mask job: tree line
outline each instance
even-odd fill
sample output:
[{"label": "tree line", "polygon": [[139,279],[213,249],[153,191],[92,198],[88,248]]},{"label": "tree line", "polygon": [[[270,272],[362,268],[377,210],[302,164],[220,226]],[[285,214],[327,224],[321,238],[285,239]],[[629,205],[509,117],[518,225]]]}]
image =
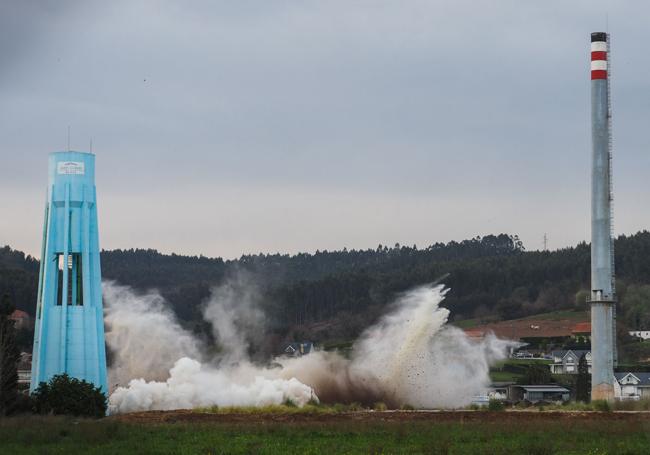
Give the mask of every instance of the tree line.
[{"label": "tree line", "polygon": [[[211,288],[238,274],[245,273],[261,294],[270,327],[280,335],[295,338],[303,337],[322,342],[351,339],[380,316],[399,293],[415,286],[432,282],[444,276],[444,284],[450,288],[443,305],[450,309],[452,321],[473,318],[494,318],[509,319],[562,309],[586,308],[590,275],[590,246],[585,243],[554,251],[526,251],[518,236],[502,234],[475,238],[458,242],[436,243],[426,247],[395,245],[363,250],[318,251],[314,253],[245,255],[235,260],[160,253],[151,249],[138,249],[101,251],[102,277],[142,290],[156,288],[165,297],[181,320],[197,330],[201,330],[201,304],[209,297]],[[617,288],[620,300],[619,322],[634,329],[648,329],[650,322],[650,232],[643,231],[633,235],[618,237],[615,242],[616,254]],[[0,295],[7,294],[19,309],[34,314],[38,276],[38,260],[8,247],[0,248]]]}]

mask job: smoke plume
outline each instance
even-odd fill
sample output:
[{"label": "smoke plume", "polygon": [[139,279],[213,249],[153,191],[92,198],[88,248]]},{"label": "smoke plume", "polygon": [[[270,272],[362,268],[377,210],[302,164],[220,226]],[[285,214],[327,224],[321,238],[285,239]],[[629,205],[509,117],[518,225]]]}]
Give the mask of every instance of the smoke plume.
[{"label": "smoke plume", "polygon": [[120,387],[110,397],[111,411],[116,412],[125,412],[141,410],[158,410],[189,409],[212,406],[261,406],[284,403],[289,400],[301,407],[314,397],[312,389],[294,378],[288,380],[280,379],[271,379],[258,375],[248,382],[242,376],[237,377],[226,371],[217,370],[185,357],[178,360],[169,373],[169,378],[165,382],[147,381],[143,379],[135,379],[130,382],[128,388]]},{"label": "smoke plume", "polygon": [[214,288],[211,297],[203,309],[203,319],[211,324],[214,338],[221,350],[219,358],[220,363],[237,363],[248,359],[248,352],[252,341],[259,344],[264,333],[264,314],[259,308],[258,304],[261,300],[257,287],[252,283],[248,274],[241,272],[221,286]]},{"label": "smoke plume", "polygon": [[126,385],[131,379],[144,378],[151,380],[165,380],[169,375],[170,370],[178,359],[185,357],[200,359],[202,346],[200,342],[189,332],[182,328],[160,294],[153,292],[137,295],[129,288],[106,280],[103,285],[105,308],[106,341],[113,359],[109,374],[109,385],[111,389],[117,385]]},{"label": "smoke plume", "polygon": [[[336,353],[317,351],[301,357],[273,359],[274,368],[254,365],[248,356],[250,333],[261,333],[264,316],[257,305],[259,295],[253,290],[242,292],[242,281],[216,288],[204,309],[203,316],[211,325],[220,349],[216,355],[206,358],[207,349],[180,326],[155,293],[137,297],[126,288],[109,283],[105,284],[108,328],[107,341],[117,360],[111,368],[111,377],[120,378],[119,384],[127,384],[122,377],[131,379],[127,387],[118,387],[110,397],[111,412],[126,412],[142,410],[191,408],[202,406],[257,406],[290,401],[301,406],[314,399],[329,402],[372,402],[383,401],[391,406],[409,405],[420,408],[452,408],[465,406],[488,386],[490,365],[506,356],[507,349],[514,343],[489,336],[479,341],[470,339],[459,329],[446,325],[450,310],[439,307],[446,291],[440,286],[422,286],[405,293],[394,302],[393,309],[375,325],[367,329],[355,343],[349,359]],[[171,330],[177,341],[166,347],[165,338],[152,339],[146,334],[131,334],[131,330],[140,329],[159,335]],[[143,319],[142,323],[124,322],[123,318],[131,319],[134,314],[123,309],[129,306],[139,307]],[[144,360],[148,367],[143,369],[138,360]],[[165,377],[161,377],[162,369],[167,369]]]},{"label": "smoke plume", "polygon": [[484,391],[490,385],[489,368],[491,364],[506,357],[508,348],[515,343],[488,335],[484,340],[471,340],[462,330],[446,325],[450,311],[439,306],[446,292],[442,286],[423,286],[410,291],[398,298],[394,304],[394,309],[375,325],[366,330],[353,346],[351,358],[347,360],[335,354],[319,352],[315,354],[293,359],[278,360],[283,365],[282,376],[293,376],[312,387],[320,399],[327,402],[346,401],[356,401],[369,403],[380,400],[392,406],[409,405],[421,408],[453,408],[468,405],[474,396]]}]

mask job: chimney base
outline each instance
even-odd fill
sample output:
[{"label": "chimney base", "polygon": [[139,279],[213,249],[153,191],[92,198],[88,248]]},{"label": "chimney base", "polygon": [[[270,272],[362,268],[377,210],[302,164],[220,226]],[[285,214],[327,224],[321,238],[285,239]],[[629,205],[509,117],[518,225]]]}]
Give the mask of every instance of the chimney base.
[{"label": "chimney base", "polygon": [[613,384],[602,383],[597,385],[592,386],[591,400],[593,401],[598,400],[602,400],[610,402],[613,402],[615,397]]}]

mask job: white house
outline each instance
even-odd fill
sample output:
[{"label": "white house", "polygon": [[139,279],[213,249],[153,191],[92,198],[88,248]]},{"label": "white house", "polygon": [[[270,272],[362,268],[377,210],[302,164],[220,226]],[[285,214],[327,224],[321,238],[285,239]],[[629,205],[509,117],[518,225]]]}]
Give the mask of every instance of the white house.
[{"label": "white house", "polygon": [[590,350],[567,350],[565,351],[553,351],[552,354],[553,362],[550,366],[551,372],[553,374],[578,374],[578,364],[580,359],[584,354],[587,364],[589,373],[591,373],[592,358]]},{"label": "white house", "polygon": [[288,356],[299,357],[303,355],[309,354],[313,349],[313,342],[295,342],[287,345],[284,349],[284,354]]},{"label": "white house", "polygon": [[614,385],[615,391],[615,398],[623,400],[636,400],[646,398],[650,398],[650,373],[635,373],[630,372],[626,373],[614,373],[616,381]]},{"label": "white house", "polygon": [[18,379],[18,383],[19,387],[24,388],[28,388],[31,380],[31,373],[32,353],[21,352],[20,359],[17,368]]},{"label": "white house", "polygon": [[645,341],[650,339],[650,330],[647,330],[643,331],[629,331],[629,335],[635,337],[640,338]]}]

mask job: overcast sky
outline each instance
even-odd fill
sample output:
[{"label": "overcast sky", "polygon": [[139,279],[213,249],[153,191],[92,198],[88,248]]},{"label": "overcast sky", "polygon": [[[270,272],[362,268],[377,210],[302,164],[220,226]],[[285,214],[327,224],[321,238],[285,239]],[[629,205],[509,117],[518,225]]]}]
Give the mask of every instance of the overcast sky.
[{"label": "overcast sky", "polygon": [[245,253],[375,247],[379,244],[426,244],[502,232],[518,234],[529,250],[541,248],[545,231],[554,250],[589,238],[590,113],[589,34],[609,27],[612,38],[616,233],[631,233],[650,227],[650,55],[648,51],[650,3],[638,1],[422,1],[418,0],[224,1],[0,1],[0,244],[39,254],[49,152],[67,149],[67,128],[71,127],[71,149],[87,151],[91,138],[96,156],[101,248],[141,248],[233,258]]}]

